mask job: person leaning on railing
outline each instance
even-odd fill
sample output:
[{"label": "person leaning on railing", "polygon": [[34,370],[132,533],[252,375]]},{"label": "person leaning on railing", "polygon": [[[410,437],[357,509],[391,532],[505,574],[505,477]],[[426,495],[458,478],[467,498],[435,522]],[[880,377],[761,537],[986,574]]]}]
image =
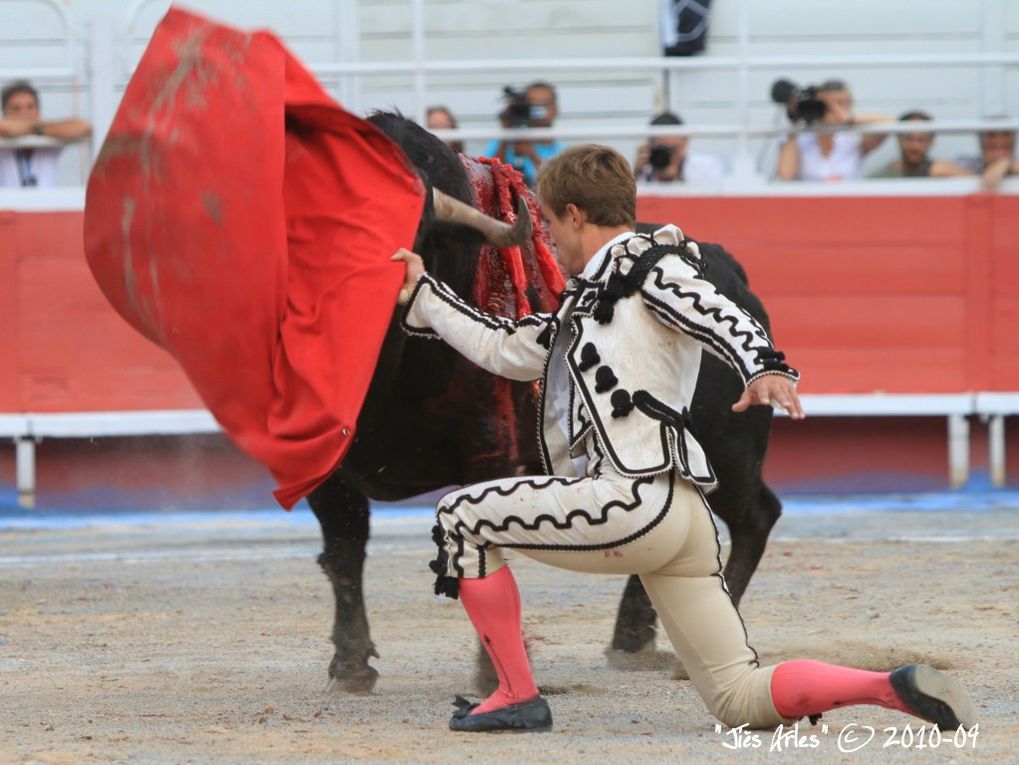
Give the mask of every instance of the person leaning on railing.
[{"label": "person leaning on railing", "polygon": [[[822,133],[792,133],[781,143],[776,176],[781,180],[836,181],[863,178],[863,159],[885,139],[886,135],[874,133],[863,134],[847,131]],[[824,112],[817,124],[825,127],[846,126],[890,121],[889,117],[876,115],[864,116],[853,114],[852,96],[848,85],[840,80],[828,80],[816,88],[816,98],[824,104]],[[796,115],[790,111],[790,117],[796,120]]]},{"label": "person leaning on railing", "polygon": [[[987,191],[995,191],[1006,176],[1019,174],[1019,162],[1015,157],[1015,131],[993,126],[979,132],[979,142],[980,152],[979,156],[966,156],[956,159],[959,163],[982,177],[982,184]],[[993,117],[989,119],[1006,119],[1003,117]]]},{"label": "person leaning on railing", "polygon": [[6,86],[0,93],[2,116],[0,120],[0,138],[18,138],[26,136],[44,136],[63,142],[57,145],[37,146],[0,146],[0,187],[49,187],[55,185],[57,160],[64,147],[64,143],[82,139],[90,135],[92,126],[86,121],[73,118],[51,121],[41,120],[38,91],[26,81],[18,81]]},{"label": "person leaning on railing", "polygon": [[[873,178],[902,178],[966,176],[975,174],[967,168],[950,161],[932,159],[929,154],[935,138],[932,131],[919,129],[915,132],[896,134],[901,157],[869,176]],[[899,117],[899,122],[918,122],[931,121],[931,115],[919,110],[910,110]]]}]

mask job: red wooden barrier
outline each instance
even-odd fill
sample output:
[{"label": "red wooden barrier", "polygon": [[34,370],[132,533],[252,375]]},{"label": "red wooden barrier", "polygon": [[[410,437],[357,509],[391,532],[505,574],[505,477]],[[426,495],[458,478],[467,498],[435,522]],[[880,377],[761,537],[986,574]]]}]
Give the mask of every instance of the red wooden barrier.
[{"label": "red wooden barrier", "polygon": [[81,240],[82,212],[26,213],[0,213],[0,341],[0,412],[31,412],[195,408],[203,406],[171,356],[135,332],[115,313],[96,285],[84,259]]},{"label": "red wooden barrier", "polygon": [[964,196],[960,197],[911,197],[731,198],[641,197],[637,208],[640,220],[677,223],[693,238],[724,243],[745,265],[753,289],[763,298],[772,319],[777,344],[804,374],[801,390],[806,393],[855,393],[864,392],[937,393],[976,390],[1019,390],[1019,197]]},{"label": "red wooden barrier", "polygon": [[[694,238],[724,243],[746,266],[752,286],[769,308],[777,343],[803,372],[804,393],[1019,391],[1019,196],[781,198],[777,197],[645,197],[638,200],[640,220],[676,223]],[[138,335],[110,308],[88,271],[81,250],[81,212],[0,212],[0,412],[194,408],[202,405],[171,357]],[[943,420],[813,418],[805,423],[777,422],[768,463],[768,477],[779,490],[902,490],[945,487],[946,462]],[[151,455],[129,455],[135,447],[124,445],[114,455],[133,478],[120,480],[109,469],[109,449],[99,458],[94,445],[45,445],[40,453],[40,486],[71,492],[102,487],[108,505],[110,485],[129,493],[135,483],[170,486],[175,501],[188,504],[181,487],[204,486],[195,502],[202,503],[212,486],[249,498],[239,487],[264,475],[231,449],[177,447],[165,439],[144,443]],[[13,449],[0,452],[0,484],[13,482]],[[984,465],[982,429],[974,431],[974,468]],[[195,478],[196,454],[211,476],[207,486]],[[1019,452],[1009,451],[1009,476],[1016,476]],[[1008,422],[1012,444],[1019,423]],[[259,484],[268,504],[268,483]]]},{"label": "red wooden barrier", "polygon": [[[675,222],[696,238],[724,243],[745,264],[753,286],[769,308],[778,344],[804,373],[802,392],[955,392],[971,390],[1019,390],[1019,196],[970,196],[966,197],[794,198],[760,197],[641,197],[637,211],[641,220]],[[139,337],[109,307],[84,264],[80,242],[81,214],[77,212],[0,213],[0,377],[0,412],[185,408],[201,404],[168,354]]]}]

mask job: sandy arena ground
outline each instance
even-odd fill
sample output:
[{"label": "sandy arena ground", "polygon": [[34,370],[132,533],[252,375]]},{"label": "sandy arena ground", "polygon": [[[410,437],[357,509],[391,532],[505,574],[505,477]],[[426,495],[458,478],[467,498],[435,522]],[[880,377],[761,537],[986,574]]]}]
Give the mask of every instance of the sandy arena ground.
[{"label": "sandy arena ground", "polygon": [[[365,698],[325,693],[332,600],[327,582],[314,562],[320,543],[310,514],[202,518],[155,524],[102,522],[94,527],[0,531],[0,763],[490,763],[843,763],[1019,763],[1019,509],[974,512],[846,512],[784,516],[742,609],[752,641],[766,662],[805,656],[877,669],[920,660],[951,671],[969,687],[983,718],[975,742],[944,736],[936,749],[914,720],[911,747],[904,747],[908,717],[882,709],[861,707],[825,714],[826,728],[800,725],[801,745],[770,752],[771,734],[758,734],[759,746],[733,750],[734,737],[718,731],[688,682],[673,679],[666,638],[659,636],[656,668],[632,671],[608,668],[604,654],[623,580],[554,571],[515,557],[537,675],[553,706],[555,730],[544,735],[456,736],[445,730],[454,693],[469,693],[473,637],[459,604],[430,597],[428,518],[421,515],[376,519],[365,583],[381,678],[375,693]],[[899,740],[885,749],[889,726],[896,726]]]}]

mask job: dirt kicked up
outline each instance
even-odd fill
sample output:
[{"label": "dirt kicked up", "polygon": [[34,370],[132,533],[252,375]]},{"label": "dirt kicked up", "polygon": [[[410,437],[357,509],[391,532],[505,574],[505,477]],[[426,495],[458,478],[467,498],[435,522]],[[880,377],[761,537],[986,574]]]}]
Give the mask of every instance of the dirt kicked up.
[{"label": "dirt kicked up", "polygon": [[1013,763],[1019,760],[1019,509],[976,512],[847,512],[783,517],[741,608],[751,640],[765,664],[801,656],[881,670],[918,660],[952,672],[968,687],[982,718],[977,734],[940,733],[899,713],[865,706],[828,712],[817,727],[755,732],[719,730],[688,682],[674,678],[668,641],[660,635],[657,654],[640,658],[630,670],[610,665],[604,656],[623,579],[569,574],[514,556],[537,678],[552,705],[556,725],[551,733],[510,736],[453,735],[446,730],[454,694],[471,695],[473,634],[459,604],[432,598],[427,514],[391,519],[376,513],[366,577],[366,594],[381,678],[374,694],[362,698],[325,692],[332,604],[329,585],[315,563],[320,542],[308,514],[101,522],[93,526],[0,530],[0,763],[454,763],[905,763],[952,762]]}]

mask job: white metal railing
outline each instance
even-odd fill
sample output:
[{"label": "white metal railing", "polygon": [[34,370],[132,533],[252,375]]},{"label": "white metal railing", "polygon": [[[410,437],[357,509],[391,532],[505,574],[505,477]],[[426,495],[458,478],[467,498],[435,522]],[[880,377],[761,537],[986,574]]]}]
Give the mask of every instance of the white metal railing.
[{"label": "white metal railing", "polygon": [[752,137],[767,137],[796,132],[844,132],[893,134],[922,132],[953,133],[973,132],[983,130],[1019,130],[1019,120],[988,120],[974,119],[970,120],[942,120],[870,123],[844,126],[756,126],[746,128],[732,124],[667,126],[631,125],[624,126],[568,124],[551,128],[522,128],[516,129],[486,128],[468,128],[452,130],[434,130],[435,135],[445,140],[496,138],[503,140],[544,140],[568,138],[585,138],[605,136],[629,138],[643,138],[655,136],[737,137],[742,134]]},{"label": "white metal railing", "polygon": [[11,148],[15,149],[26,148],[41,148],[62,146],[66,143],[47,136],[29,135],[13,138],[0,137],[0,148]]},{"label": "white metal railing", "polygon": [[[752,176],[754,164],[749,145],[750,138],[766,138],[797,130],[822,130],[826,128],[795,128],[751,125],[749,79],[751,72],[771,69],[785,71],[806,67],[932,67],[937,68],[978,67],[1009,67],[1019,65],[1019,52],[936,53],[920,54],[790,55],[751,56],[750,0],[739,0],[737,34],[739,49],[738,55],[685,57],[553,58],[459,60],[428,59],[426,55],[425,0],[410,0],[411,33],[408,55],[406,59],[374,62],[352,61],[312,62],[308,68],[319,76],[341,76],[357,82],[354,92],[360,93],[360,76],[388,74],[411,76],[414,99],[413,116],[423,124],[428,101],[427,76],[441,74],[501,72],[635,71],[658,73],[681,71],[734,71],[737,75],[734,99],[739,118],[731,124],[649,128],[645,125],[564,124],[548,129],[502,129],[496,126],[435,132],[443,140],[537,140],[591,138],[646,138],[650,136],[732,137],[736,140],[735,175]],[[981,120],[927,122],[923,129],[935,132],[971,132],[989,127]],[[145,7],[164,0],[133,0],[122,20],[122,37],[129,39],[134,34],[139,13]],[[854,132],[917,132],[917,125],[884,124],[880,127],[859,125],[851,128]],[[996,122],[994,126],[1016,130],[1019,120],[1006,123]],[[357,24],[356,15],[346,14],[345,22]],[[338,8],[355,0],[337,0]],[[346,30],[348,39],[359,32]],[[359,101],[351,105],[355,111],[360,109]],[[985,26],[994,20],[985,15]]]},{"label": "white metal railing", "polygon": [[34,2],[47,6],[54,10],[60,18],[63,29],[65,62],[62,67],[36,67],[4,69],[0,69],[0,81],[7,82],[12,80],[25,79],[29,81],[75,79],[74,52],[75,28],[74,17],[68,5],[57,0],[34,0]]},{"label": "white metal railing", "polygon": [[733,56],[709,57],[650,57],[556,58],[460,60],[414,60],[359,62],[320,62],[308,65],[317,74],[413,74],[419,71],[432,74],[465,72],[566,71],[648,71],[659,72],[669,70],[736,70],[744,66],[753,69],[787,69],[805,67],[859,67],[930,66],[935,67],[1013,65],[1019,64],[1019,53],[1002,53],[988,54],[895,54],[835,56],[831,55],[749,56],[745,59]]},{"label": "white metal railing", "polygon": [[[970,416],[981,416],[988,421],[988,445],[992,483],[1000,488],[1006,485],[1004,418],[1019,415],[1019,394],[978,392],[950,394],[805,394],[801,396],[805,412],[812,417],[945,417],[949,483],[952,488],[960,488],[967,483],[970,471]],[[17,490],[22,501],[29,505],[36,490],[36,443],[42,440],[56,438],[77,438],[161,436],[217,433],[223,430],[207,410],[170,410],[41,414],[27,413],[0,414],[0,440],[11,439],[15,443]],[[776,407],[776,416],[785,416],[784,412]]]},{"label": "white metal railing", "polygon": [[[738,24],[739,55],[684,57],[552,58],[464,60],[430,60],[426,57],[425,0],[411,0],[411,43],[407,59],[395,61],[319,61],[308,66],[315,74],[342,77],[352,92],[360,93],[360,77],[371,74],[402,74],[412,77],[415,116],[423,122],[428,101],[428,76],[439,74],[494,72],[637,71],[656,72],[726,70],[737,73],[734,102],[738,117],[733,123],[651,127],[645,124],[610,124],[564,121],[552,128],[502,129],[496,125],[435,132],[444,140],[528,140],[613,138],[642,140],[652,136],[732,137],[736,142],[733,162],[734,176],[747,178],[755,174],[750,139],[764,139],[796,130],[825,130],[830,129],[751,124],[749,77],[752,72],[771,69],[786,71],[801,67],[921,67],[942,68],[967,67],[999,68],[1019,66],[1019,52],[1008,51],[967,53],[750,56],[749,0],[740,0]],[[92,155],[99,149],[118,104],[120,91],[130,75],[131,57],[123,55],[123,44],[136,35],[138,16],[144,7],[167,0],[133,0],[119,24],[99,10],[88,26],[90,116],[93,124]],[[56,10],[63,23],[67,66],[59,68],[0,71],[0,77],[76,78],[73,65],[74,21],[68,6],[59,0],[35,0]],[[921,130],[942,133],[970,132],[991,128],[1019,130],[1019,120],[989,122],[975,120],[944,120],[924,122]],[[900,133],[920,131],[918,123],[883,123],[846,128],[856,132]],[[357,13],[348,12],[357,0],[338,0],[338,18],[349,24],[357,25]],[[343,40],[357,39],[358,29],[343,29]]]}]

